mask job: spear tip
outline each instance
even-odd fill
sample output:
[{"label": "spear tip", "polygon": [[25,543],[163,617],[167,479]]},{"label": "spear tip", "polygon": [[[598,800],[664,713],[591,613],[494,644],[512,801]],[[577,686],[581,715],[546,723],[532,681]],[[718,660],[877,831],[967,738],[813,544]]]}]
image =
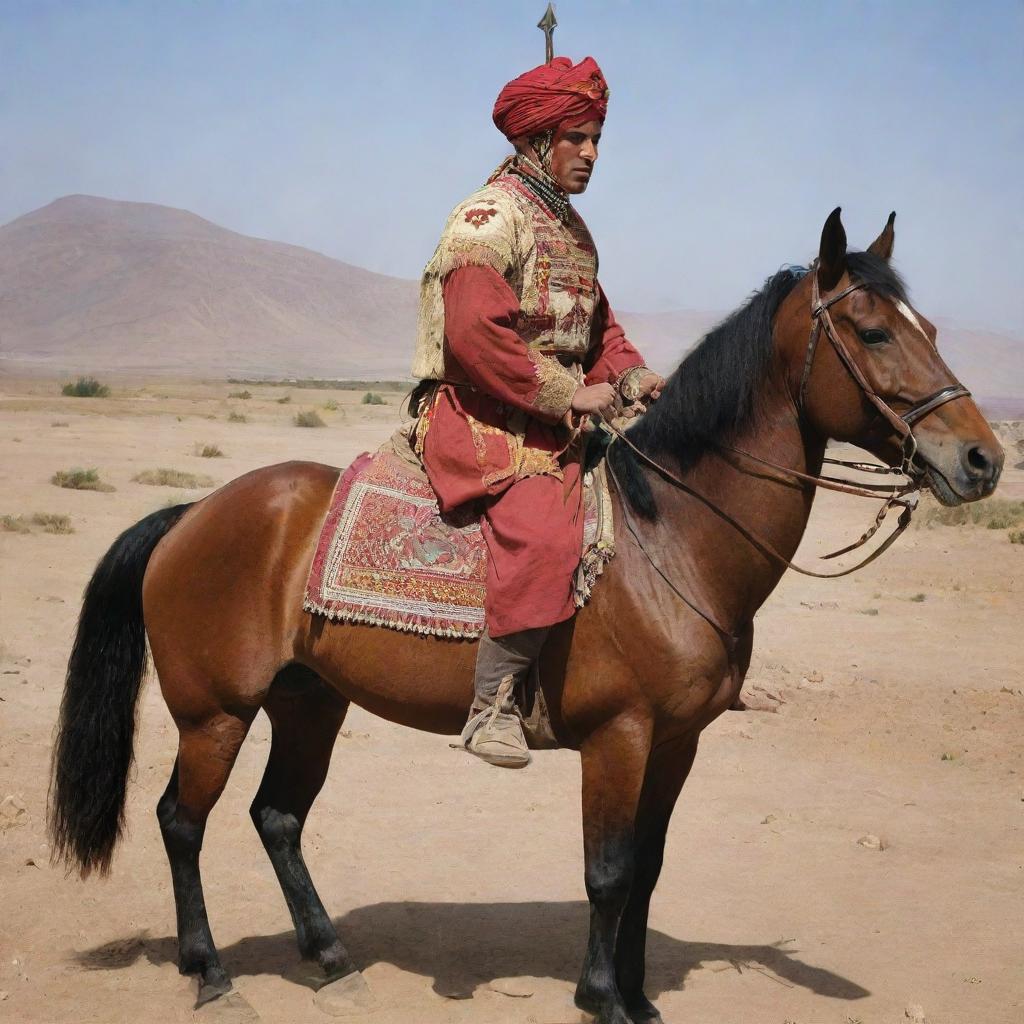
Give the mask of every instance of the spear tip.
[{"label": "spear tip", "polygon": [[550,1],[542,18],[538,23],[537,27],[543,31],[545,35],[546,45],[546,63],[551,63],[554,57],[553,42],[553,33],[557,23],[553,5]]}]

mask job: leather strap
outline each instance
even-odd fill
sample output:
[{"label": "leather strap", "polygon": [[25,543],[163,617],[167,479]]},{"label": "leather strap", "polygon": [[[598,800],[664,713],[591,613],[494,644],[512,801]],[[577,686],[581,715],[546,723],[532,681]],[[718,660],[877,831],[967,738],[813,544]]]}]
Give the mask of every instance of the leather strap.
[{"label": "leather strap", "polygon": [[640,550],[655,571],[678,598],[713,628],[723,641],[731,657],[740,641],[740,634],[731,632],[719,624],[717,620],[682,592],[656,562],[641,539],[635,525],[628,501],[619,482],[610,459],[607,464],[614,486],[620,497],[620,504],[626,526]]},{"label": "leather strap", "polygon": [[905,423],[910,426],[944,404],[960,397],[971,397],[971,392],[964,386],[958,382],[941,389],[928,398],[921,401],[906,411],[902,417]]},{"label": "leather strap", "polygon": [[901,438],[905,450],[904,470],[909,470],[917,446],[911,428],[913,424],[949,401],[970,396],[969,390],[960,383],[943,363],[953,382],[930,396],[912,404],[902,416],[896,413],[886,401],[876,393],[836,329],[829,312],[830,308],[856,290],[867,286],[859,281],[826,300],[820,298],[817,268],[813,268],[811,314],[814,321],[798,397],[798,408],[802,409],[813,356],[813,349],[820,335],[819,326],[825,333],[847,371]]},{"label": "leather strap", "polygon": [[[764,555],[784,566],[807,576],[824,579],[839,578],[855,572],[869,564],[887,550],[895,540],[910,524],[912,512],[916,507],[916,500],[904,500],[902,496],[890,498],[877,519],[878,526],[893,504],[900,504],[903,508],[896,530],[882,545],[863,560],[852,567],[836,573],[821,573],[803,568],[781,554],[768,542],[759,538],[746,527],[637,447],[626,435],[606,419],[603,419],[604,426],[644,461],[674,486],[695,498],[716,515],[731,526]],[[630,526],[630,531],[636,538],[649,561],[654,565],[654,561],[643,545],[634,529]],[[618,487],[629,527],[628,499]],[[704,612],[698,613],[726,635],[733,635],[723,630]],[[877,529],[877,525],[861,541],[844,550],[850,550],[869,538]],[[874,493],[868,492],[868,496],[879,497]],[[673,586],[673,590],[679,595],[678,589]],[[785,471],[784,467],[772,467]]]}]

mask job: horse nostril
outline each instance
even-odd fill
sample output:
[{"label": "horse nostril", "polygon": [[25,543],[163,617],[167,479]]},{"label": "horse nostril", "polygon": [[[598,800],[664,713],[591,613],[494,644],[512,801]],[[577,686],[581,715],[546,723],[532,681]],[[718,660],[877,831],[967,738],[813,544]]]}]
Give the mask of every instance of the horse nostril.
[{"label": "horse nostril", "polygon": [[994,461],[981,445],[973,445],[966,450],[965,457],[965,467],[969,475],[977,479],[991,479],[995,471],[995,465]]}]

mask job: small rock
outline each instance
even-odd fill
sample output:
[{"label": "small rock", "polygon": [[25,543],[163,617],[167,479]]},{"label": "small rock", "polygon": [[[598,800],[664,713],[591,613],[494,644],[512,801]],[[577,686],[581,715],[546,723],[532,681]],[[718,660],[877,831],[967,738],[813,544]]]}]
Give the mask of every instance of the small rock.
[{"label": "small rock", "polygon": [[6,1000],[9,996],[9,992],[5,990],[0,990],[0,1002]]},{"label": "small rock", "polygon": [[743,710],[758,712],[777,713],[779,705],[785,702],[774,694],[755,684],[748,691],[743,698]]},{"label": "small rock", "polygon": [[23,802],[17,796],[9,795],[0,802],[0,831],[5,831],[11,828],[24,824],[27,818],[27,810]]},{"label": "small rock", "polygon": [[917,1004],[909,1004],[905,1010],[905,1017],[916,1024],[927,1024],[926,1018],[923,1010],[921,1006]]},{"label": "small rock", "polygon": [[535,987],[531,979],[519,977],[507,977],[492,980],[487,987],[493,991],[512,998],[528,998],[534,995]]},{"label": "small rock", "polygon": [[872,834],[868,834],[861,837],[857,840],[857,844],[872,850],[881,851],[887,848],[887,843],[880,837]]},{"label": "small rock", "polygon": [[824,677],[822,673],[816,670],[813,670],[804,677],[807,682],[816,684],[824,681]]},{"label": "small rock", "polygon": [[769,814],[762,819],[761,824],[770,824],[776,821],[777,817],[773,814]]}]

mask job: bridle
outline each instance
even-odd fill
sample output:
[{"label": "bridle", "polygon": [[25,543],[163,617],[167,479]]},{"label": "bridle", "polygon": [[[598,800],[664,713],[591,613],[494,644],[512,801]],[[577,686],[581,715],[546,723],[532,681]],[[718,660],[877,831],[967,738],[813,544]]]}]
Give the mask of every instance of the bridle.
[{"label": "bridle", "polygon": [[855,282],[838,293],[823,300],[820,295],[817,267],[811,264],[812,288],[811,307],[812,325],[796,402],[798,410],[803,413],[805,406],[805,396],[819,340],[823,330],[843,365],[865,395],[900,436],[903,456],[899,471],[912,480],[922,473],[913,463],[917,452],[917,443],[912,430],[913,424],[946,403],[962,397],[970,397],[970,391],[960,383],[945,366],[953,382],[913,404],[901,415],[895,412],[889,404],[875,392],[836,329],[829,310],[856,290],[867,288],[866,282]]},{"label": "bridle", "polygon": [[[951,383],[915,403],[900,415],[874,390],[836,329],[829,310],[855,291],[868,287],[867,282],[855,282],[838,293],[821,299],[816,262],[812,264],[811,329],[795,404],[798,415],[805,415],[805,396],[821,334],[825,334],[841,362],[866,397],[899,435],[902,455],[900,466],[893,467],[828,458],[822,462],[864,472],[905,477],[905,481],[888,484],[857,484],[835,477],[810,474],[776,464],[732,445],[719,445],[720,450],[732,452],[797,482],[861,497],[886,499],[869,529],[855,542],[821,557],[829,560],[860,547],[878,531],[891,507],[902,508],[896,528],[877,549],[857,564],[840,572],[822,573],[800,567],[635,445],[627,435],[603,415],[602,426],[672,485],[694,497],[731,526],[764,555],[787,568],[815,578],[838,578],[854,573],[882,555],[909,526],[918,502],[918,493],[926,470],[916,463],[917,445],[912,426],[942,405],[971,394],[950,372]],[[684,594],[661,569],[643,544],[629,509],[629,502],[616,476],[611,460],[606,461],[620,498],[626,526],[648,561],[675,594],[715,629],[732,651],[740,640],[738,635],[725,629]]]}]

